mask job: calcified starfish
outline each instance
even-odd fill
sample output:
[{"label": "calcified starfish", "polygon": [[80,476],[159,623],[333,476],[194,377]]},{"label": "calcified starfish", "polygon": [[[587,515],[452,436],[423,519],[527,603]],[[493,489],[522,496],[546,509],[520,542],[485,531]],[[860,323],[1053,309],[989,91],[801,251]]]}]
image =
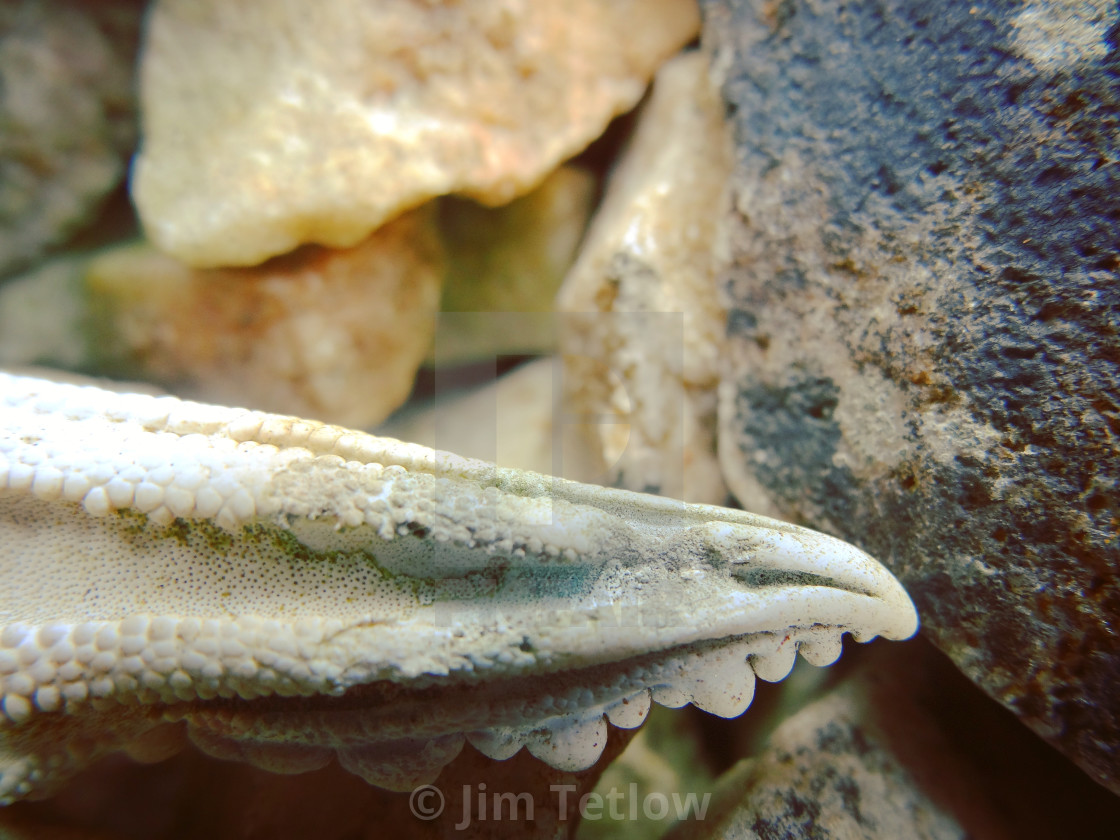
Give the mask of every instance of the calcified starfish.
[{"label": "calcified starfish", "polygon": [[344,767],[377,785],[400,790],[431,780],[468,740],[489,757],[507,758],[523,746],[556,768],[581,769],[595,762],[605,742],[606,719],[623,728],[641,724],[652,699],[671,707],[691,703],[722,716],[739,715],[751,701],[756,675],[774,681],[789,673],[797,649],[813,664],[829,664],[840,654],[840,636],[905,638],[916,630],[916,611],[899,583],[878,563],[844,541],[748,513],[569,482],[296,418],[0,374],[0,709],[0,803],[42,792],[108,750],[148,753],[183,729],[206,752],[287,773],[318,768],[337,756]]}]

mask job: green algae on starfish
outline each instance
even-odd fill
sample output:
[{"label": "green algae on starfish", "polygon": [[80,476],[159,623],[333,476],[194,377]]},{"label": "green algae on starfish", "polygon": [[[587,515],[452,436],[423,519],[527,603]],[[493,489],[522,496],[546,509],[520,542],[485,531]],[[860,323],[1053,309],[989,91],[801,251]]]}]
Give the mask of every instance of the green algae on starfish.
[{"label": "green algae on starfish", "polygon": [[432,779],[467,741],[492,758],[507,758],[523,747],[558,769],[590,767],[602,750],[607,720],[623,728],[641,725],[652,701],[735,716],[749,706],[756,678],[783,679],[799,650],[811,663],[826,664],[840,654],[840,636],[906,638],[917,628],[911,600],[888,571],[855,547],[825,535],[747,513],[566,481],[297,418],[0,374],[0,576],[7,596],[0,608],[0,802],[44,792],[103,753],[142,746],[162,729],[183,729],[205,752],[284,772],[314,769],[334,759],[372,783],[400,791]]}]

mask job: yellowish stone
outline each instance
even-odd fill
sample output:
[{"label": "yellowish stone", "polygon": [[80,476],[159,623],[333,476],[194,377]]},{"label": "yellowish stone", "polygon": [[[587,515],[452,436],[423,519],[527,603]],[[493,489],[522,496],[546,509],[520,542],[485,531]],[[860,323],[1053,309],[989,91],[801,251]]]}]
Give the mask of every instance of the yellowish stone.
[{"label": "yellowish stone", "polygon": [[143,146],[134,167],[133,195],[149,237],[160,248],[195,266],[250,265],[308,242],[348,248],[391,217],[436,195],[455,191],[489,204],[502,204],[534,187],[553,168],[598,136],[611,118],[635,105],[660,62],[694,37],[700,21],[695,0],[575,0],[563,3],[528,3],[505,0],[422,1],[418,0],[329,0],[311,5],[270,0],[158,0],[151,9],[141,72]]},{"label": "yellowish stone", "polygon": [[727,495],[715,456],[716,395],[726,316],[716,286],[719,223],[731,158],[720,105],[708,79],[706,58],[696,52],[676,58],[661,70],[629,149],[612,177],[606,198],[556,302],[563,313],[561,339],[575,409],[594,415],[615,416],[620,422],[597,425],[605,460],[614,465],[614,483],[632,489],[656,492],[689,501],[718,503]]},{"label": "yellowish stone", "polygon": [[101,332],[99,368],[160,382],[182,396],[308,416],[362,428],[381,421],[408,397],[416,371],[431,343],[444,265],[431,207],[398,218],[352,249],[334,250],[311,246],[253,268],[200,270],[190,268],[145,244],[120,247],[93,260],[87,273],[87,287]]}]

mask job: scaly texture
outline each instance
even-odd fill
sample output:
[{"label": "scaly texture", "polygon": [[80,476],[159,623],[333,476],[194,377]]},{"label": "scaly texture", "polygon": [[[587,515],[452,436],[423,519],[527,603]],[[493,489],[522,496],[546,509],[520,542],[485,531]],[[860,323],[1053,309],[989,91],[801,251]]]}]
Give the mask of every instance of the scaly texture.
[{"label": "scaly texture", "polygon": [[318,767],[337,755],[343,766],[377,784],[400,790],[433,778],[468,739],[491,758],[506,758],[524,747],[556,768],[579,769],[595,762],[604,743],[606,719],[626,728],[641,724],[652,699],[669,706],[692,703],[725,716],[739,715],[751,701],[755,677],[784,678],[798,649],[812,662],[830,663],[840,652],[840,636],[905,638],[916,630],[916,614],[904,591],[885,569],[854,547],[824,535],[746,513],[569,482],[295,418],[0,374],[0,676],[0,802],[43,790],[101,754],[118,748],[155,758],[174,746],[183,720],[193,741],[208,752],[288,773]]}]

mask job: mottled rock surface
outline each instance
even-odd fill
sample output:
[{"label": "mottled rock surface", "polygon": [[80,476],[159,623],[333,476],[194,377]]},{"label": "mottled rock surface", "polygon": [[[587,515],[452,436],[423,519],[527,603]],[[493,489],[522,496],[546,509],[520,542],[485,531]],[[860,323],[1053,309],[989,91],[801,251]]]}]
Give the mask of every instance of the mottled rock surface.
[{"label": "mottled rock surface", "polygon": [[501,204],[532,188],[555,166],[597,138],[612,117],[636,105],[657,66],[696,35],[699,21],[695,0],[580,0],[561,4],[482,0],[459,2],[335,0],[316,4],[314,15],[301,5],[269,0],[237,3],[157,0],[150,15],[141,73],[143,145],[134,169],[133,194],[148,235],[157,246],[196,266],[252,264],[310,241],[341,248],[354,245],[385,220],[436,195],[455,191],[489,204]]},{"label": "mottled rock surface", "polygon": [[716,248],[731,160],[722,111],[708,76],[707,58],[697,52],[677,57],[660,70],[629,147],[611,177],[604,201],[593,221],[578,258],[557,297],[569,409],[599,420],[597,431],[613,485],[696,502],[721,504],[727,494],[715,455],[716,392],[725,318],[716,287]]},{"label": "mottled rock surface", "polygon": [[93,216],[104,198],[122,181],[135,135],[132,65],[139,37],[141,3],[136,0],[114,0],[95,4],[52,0],[34,3],[9,2],[0,4],[0,276],[16,270],[65,238]]},{"label": "mottled rock surface", "polygon": [[379,423],[408,397],[414,377],[430,346],[444,269],[443,251],[435,229],[433,207],[409,213],[382,228],[355,248],[335,250],[311,246],[252,268],[194,270],[144,244],[113,249],[91,261],[81,288],[90,308],[84,324],[90,362],[86,369],[160,383],[176,393],[194,399],[288,413],[358,427]]},{"label": "mottled rock surface", "polygon": [[[976,840],[1110,836],[1120,814],[1120,801],[1092,781],[971,684],[931,644],[919,639],[900,645],[872,645],[864,651],[846,651],[841,662],[820,675],[833,686],[823,697],[789,714],[763,744],[718,779],[705,821],[680,824],[664,840],[762,839],[766,840],[940,838],[972,838]],[[749,723],[747,715],[735,724]]]},{"label": "mottled rock surface", "polygon": [[952,813],[944,810],[923,791],[914,776],[877,733],[855,686],[814,703],[779,726],[766,749],[756,758],[745,759],[723,778],[711,818],[702,824],[681,823],[670,838],[734,838],[738,840],[806,840],[819,837],[882,840],[913,838],[923,840],[962,840],[970,836]]},{"label": "mottled rock surface", "polygon": [[706,0],[704,37],[735,125],[737,151],[731,243],[729,336],[735,373],[721,406],[720,448],[725,474],[745,508],[776,510],[855,542],[890,566],[919,606],[924,632],[973,680],[1110,789],[1120,792],[1120,546],[1119,542],[1120,330],[1120,179],[1115,142],[1120,125],[1120,18],[1114,3],[977,3],[941,6],[898,0],[873,5]]}]

